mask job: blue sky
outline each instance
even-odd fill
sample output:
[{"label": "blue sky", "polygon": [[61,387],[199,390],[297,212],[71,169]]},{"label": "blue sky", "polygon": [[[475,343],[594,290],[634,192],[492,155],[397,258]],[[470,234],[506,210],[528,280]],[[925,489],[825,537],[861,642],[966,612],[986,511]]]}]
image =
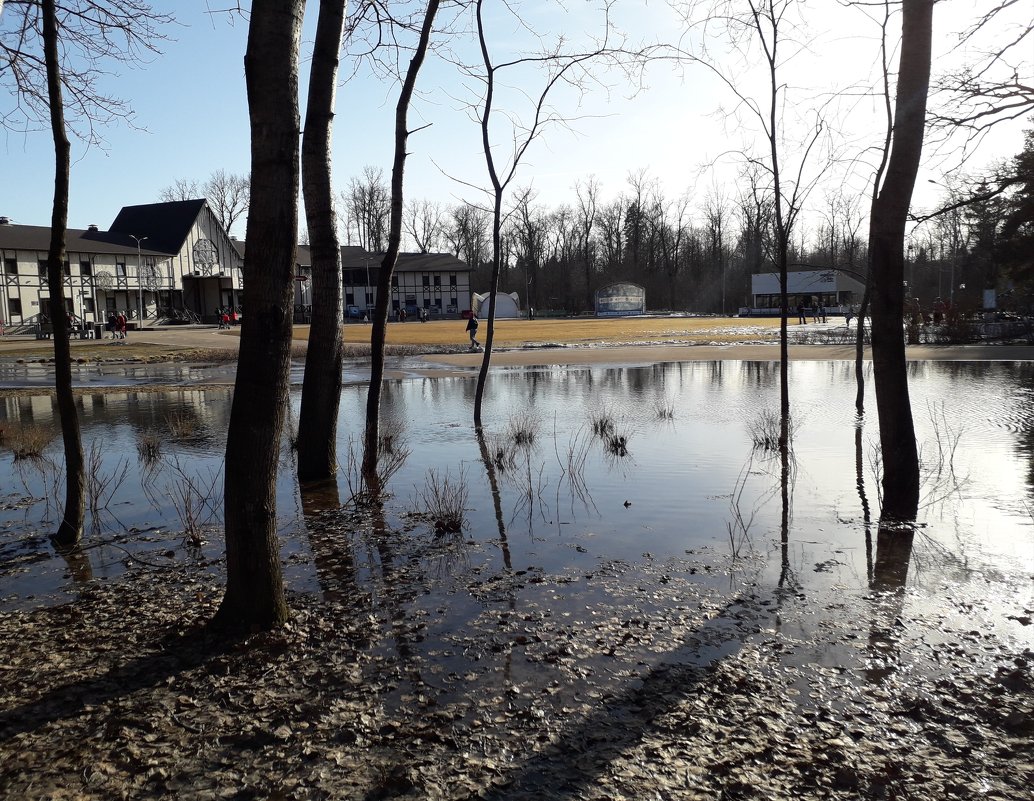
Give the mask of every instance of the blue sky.
[{"label": "blue sky", "polygon": [[[248,121],[243,71],[247,23],[225,14],[209,14],[202,3],[154,3],[175,13],[178,20],[160,54],[136,69],[119,65],[105,88],[132,104],[136,127],[120,124],[104,129],[105,147],[88,149],[74,139],[69,225],[110,224],[121,206],[156,201],[159,191],[179,178],[202,181],[218,168],[241,174],[248,171]],[[611,75],[612,89],[583,97],[577,113],[584,116],[567,130],[554,130],[530,151],[514,185],[534,185],[544,203],[572,200],[574,181],[596,175],[608,197],[624,190],[627,174],[645,168],[671,199],[689,190],[699,202],[713,185],[732,184],[737,159],[721,154],[741,148],[754,136],[749,118],[724,119],[716,110],[734,104],[728,92],[706,71],[693,65],[678,70],[668,63],[651,66],[646,77],[647,88],[634,96]],[[407,177],[408,196],[449,203],[478,194],[463,183],[486,184],[477,128],[462,107],[467,94],[453,65],[432,56],[420,81],[421,94],[411,114],[412,127],[431,125],[411,138]],[[340,189],[367,164],[389,171],[396,86],[361,73],[339,88],[335,136],[334,176]],[[796,99],[813,99],[869,70],[873,57],[871,33],[856,13],[820,3],[823,13],[811,16],[813,40],[787,72]],[[3,138],[2,184],[9,189],[0,213],[22,224],[49,225],[54,160],[48,131],[16,136],[8,132]],[[675,33],[680,18],[668,5],[629,0],[623,4],[624,23],[644,36]],[[531,2],[524,9],[554,33],[565,26],[581,33],[590,10],[587,3],[558,16],[553,5]],[[849,138],[864,143],[876,114],[870,102],[836,112]],[[990,139],[979,160],[1011,155],[1021,146],[1021,124]],[[939,44],[947,50],[953,12],[970,5],[962,0],[938,4]],[[728,52],[730,68],[748,90],[762,87],[746,59]],[[499,27],[499,54],[519,42],[519,29]],[[318,3],[310,0],[305,39],[309,41]],[[577,97],[557,96],[566,109],[576,108]],[[934,192],[922,185],[920,200]],[[850,36],[830,34],[831,30],[850,31]]]}]

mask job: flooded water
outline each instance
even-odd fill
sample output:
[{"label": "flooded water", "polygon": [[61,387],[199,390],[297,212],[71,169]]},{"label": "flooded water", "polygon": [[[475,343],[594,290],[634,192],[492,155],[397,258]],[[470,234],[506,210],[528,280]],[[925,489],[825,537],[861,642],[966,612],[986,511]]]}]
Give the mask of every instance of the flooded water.
[{"label": "flooded water", "polygon": [[[616,368],[507,369],[491,375],[484,414],[493,469],[487,470],[471,425],[474,378],[410,378],[385,383],[384,414],[408,457],[391,479],[386,527],[426,546],[416,558],[432,590],[409,601],[431,616],[460,572],[469,594],[450,600],[451,629],[473,620],[485,598],[499,593],[497,567],[530,579],[542,571],[574,577],[603,576],[618,565],[627,577],[642,567],[663,580],[668,567],[721,590],[747,585],[798,594],[839,593],[862,597],[886,579],[909,589],[904,604],[950,606],[960,614],[976,601],[993,611],[986,622],[1006,638],[1031,643],[1030,629],[1013,619],[1034,605],[1034,469],[1034,366],[1024,363],[919,363],[911,365],[912,397],[923,461],[921,524],[902,569],[887,571],[874,525],[880,507],[875,416],[855,419],[853,365],[843,362],[801,362],[791,365],[791,394],[797,428],[788,488],[789,516],[783,524],[779,459],[753,444],[762,416],[777,409],[777,364],[727,361]],[[82,554],[67,561],[53,551],[45,536],[54,528],[62,494],[59,439],[52,440],[44,459],[13,459],[10,435],[0,446],[0,609],[23,609],[66,601],[88,583],[117,576],[134,560],[163,565],[216,564],[221,556],[222,465],[232,389],[192,389],[189,384],[213,379],[187,367],[91,374],[98,385],[127,385],[125,392],[86,394],[79,399],[85,445],[96,448],[91,472],[98,490]],[[364,385],[344,389],[338,445],[342,468],[335,491],[303,498],[293,477],[292,451],[284,446],[278,501],[287,581],[300,593],[333,593],[335,570],[361,583],[385,557],[352,541],[347,560],[329,546],[319,515],[347,500],[356,481],[350,472],[366,396]],[[462,534],[444,537],[420,514],[432,494],[430,470],[437,481],[467,489]],[[9,431],[29,425],[56,431],[54,402],[43,395],[3,398],[0,419]],[[569,612],[608,603],[608,584],[600,582],[538,600]],[[135,392],[133,384],[156,382],[161,391]],[[23,366],[20,380],[37,375]]]}]

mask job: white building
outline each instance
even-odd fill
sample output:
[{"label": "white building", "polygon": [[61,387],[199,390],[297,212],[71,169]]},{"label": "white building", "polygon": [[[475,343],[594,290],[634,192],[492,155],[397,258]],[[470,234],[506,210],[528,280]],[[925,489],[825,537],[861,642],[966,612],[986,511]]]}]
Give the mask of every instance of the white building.
[{"label": "white building", "polygon": [[[215,322],[217,309],[224,306],[239,307],[243,301],[242,260],[232,241],[204,199],[124,207],[106,232],[93,225],[86,229],[67,229],[66,260],[63,269],[65,291],[61,308],[88,323],[103,322],[108,312],[121,311],[133,320],[141,316],[152,323],[175,318]],[[51,228],[16,224],[0,216],[0,258],[3,264],[3,281],[0,285],[0,315],[9,326],[34,324],[53,313],[46,277]]]},{"label": "white building", "polygon": [[[410,318],[415,319],[423,309],[432,318],[458,317],[471,307],[470,277],[471,267],[451,254],[431,253],[399,253],[392,276],[389,312],[395,318],[403,307]],[[343,297],[346,318],[360,319],[372,313],[376,300],[376,290],[383,254],[370,252],[358,246],[343,246],[341,250],[343,281]],[[303,320],[312,301],[309,281],[299,280],[296,292],[296,319]],[[297,273],[300,280],[311,275],[311,253],[307,244],[297,248]]]},{"label": "white building", "polygon": [[[230,238],[204,199],[124,207],[106,232],[94,227],[67,230],[63,309],[89,324],[105,322],[108,312],[123,312],[132,320],[143,316],[145,325],[174,321],[217,322],[219,309],[229,307],[241,310],[244,303],[244,242]],[[51,228],[13,224],[0,216],[0,257],[4,279],[0,286],[0,317],[9,326],[34,325],[53,315],[46,277]],[[450,254],[400,253],[393,275],[391,309],[395,316],[402,307],[415,319],[422,309],[431,317],[457,317],[471,308],[470,267]],[[343,290],[346,312],[359,319],[373,307],[382,254],[370,253],[358,247],[342,247]],[[295,320],[305,321],[311,308],[311,255],[307,245],[296,248]]]},{"label": "white building", "polygon": [[[865,287],[860,280],[839,270],[827,269],[788,272],[787,279],[788,309],[795,314],[799,303],[808,308],[824,307],[827,312],[839,312],[850,306],[860,303]],[[778,316],[781,310],[779,273],[752,274],[752,308],[740,308],[740,315]]]}]

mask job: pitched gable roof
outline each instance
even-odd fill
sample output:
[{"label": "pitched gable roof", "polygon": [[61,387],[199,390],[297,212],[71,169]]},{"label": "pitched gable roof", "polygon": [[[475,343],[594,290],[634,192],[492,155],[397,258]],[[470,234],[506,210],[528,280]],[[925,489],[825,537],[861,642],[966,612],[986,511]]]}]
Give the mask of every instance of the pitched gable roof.
[{"label": "pitched gable roof", "polygon": [[[66,232],[66,253],[74,254],[97,253],[120,254],[136,254],[137,250],[136,242],[126,235],[110,235],[106,232],[68,228]],[[0,226],[0,248],[7,250],[36,251],[45,254],[49,249],[51,233],[51,227],[7,224]],[[142,245],[140,250],[143,255],[165,255],[164,251]]]},{"label": "pitched gable roof", "polygon": [[190,231],[207,202],[205,199],[188,200],[123,207],[105,235],[109,238],[113,235],[126,237],[130,243],[136,244],[129,236],[147,237],[147,244],[150,249],[172,254],[178,253],[182,248]]}]

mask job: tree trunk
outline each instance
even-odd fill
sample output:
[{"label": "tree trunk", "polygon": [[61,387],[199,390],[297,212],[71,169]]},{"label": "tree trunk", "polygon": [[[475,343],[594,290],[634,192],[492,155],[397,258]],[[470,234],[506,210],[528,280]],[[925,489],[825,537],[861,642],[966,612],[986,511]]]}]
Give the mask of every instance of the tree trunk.
[{"label": "tree trunk", "polygon": [[66,256],[66,236],[70,171],[70,146],[65,125],[58,47],[58,25],[54,0],[43,0],[43,40],[51,123],[55,152],[54,194],[47,274],[55,363],[55,388],[64,449],[66,482],[65,506],[61,523],[53,539],[62,546],[72,546],[81,539],[85,510],[85,472],[79,420],[72,390],[69,326],[65,308],[62,269]]},{"label": "tree trunk", "polygon": [[367,490],[375,497],[381,493],[380,481],[377,473],[380,394],[384,369],[384,354],[392,276],[400,247],[404,200],[403,184],[408,136],[408,112],[418,75],[428,48],[433,22],[439,6],[439,0],[428,0],[418,45],[411,59],[396,108],[394,158],[392,172],[388,242],[378,277],[377,294],[371,333],[371,370],[367,401],[362,474]]},{"label": "tree trunk", "polygon": [[243,323],[236,380],[227,441],[225,477],[225,512],[227,567],[227,589],[214,622],[235,629],[252,627],[269,628],[284,623],[287,615],[276,533],[276,484],[280,443],[288,397],[299,179],[298,55],[304,0],[254,0],[245,63],[251,130],[251,200],[247,226],[245,272],[248,289],[248,312]]},{"label": "tree trunk", "polygon": [[[489,311],[487,319],[482,361],[477,378],[474,405],[474,418],[475,428],[482,428],[482,410],[484,393],[491,361],[494,333],[495,310],[501,263],[501,228],[502,188],[495,181],[496,185],[493,212],[493,228],[492,232],[493,250],[492,269],[489,292]],[[489,152],[486,145],[486,153]]]},{"label": "tree trunk", "polygon": [[872,261],[872,347],[876,401],[879,420],[883,470],[883,504],[881,520],[912,520],[917,512],[919,493],[919,463],[908,388],[903,325],[904,236],[907,216],[922,151],[930,70],[933,0],[905,0],[902,7],[903,24],[891,155],[888,161],[885,181],[872,207],[869,236],[869,250]]},{"label": "tree trunk", "polygon": [[326,479],[335,475],[337,468],[336,441],[342,379],[343,340],[342,333],[342,288],[341,261],[331,175],[331,148],[337,71],[345,16],[345,0],[321,0],[310,73],[304,132],[302,142],[302,179],[312,264],[312,318],[306,356],[297,440],[299,480],[306,481]]},{"label": "tree trunk", "polygon": [[855,363],[856,397],[855,402],[856,412],[860,415],[864,414],[865,399],[864,350],[865,345],[864,324],[865,317],[869,310],[872,281],[871,269],[867,273],[865,287],[863,293],[856,320]]}]

